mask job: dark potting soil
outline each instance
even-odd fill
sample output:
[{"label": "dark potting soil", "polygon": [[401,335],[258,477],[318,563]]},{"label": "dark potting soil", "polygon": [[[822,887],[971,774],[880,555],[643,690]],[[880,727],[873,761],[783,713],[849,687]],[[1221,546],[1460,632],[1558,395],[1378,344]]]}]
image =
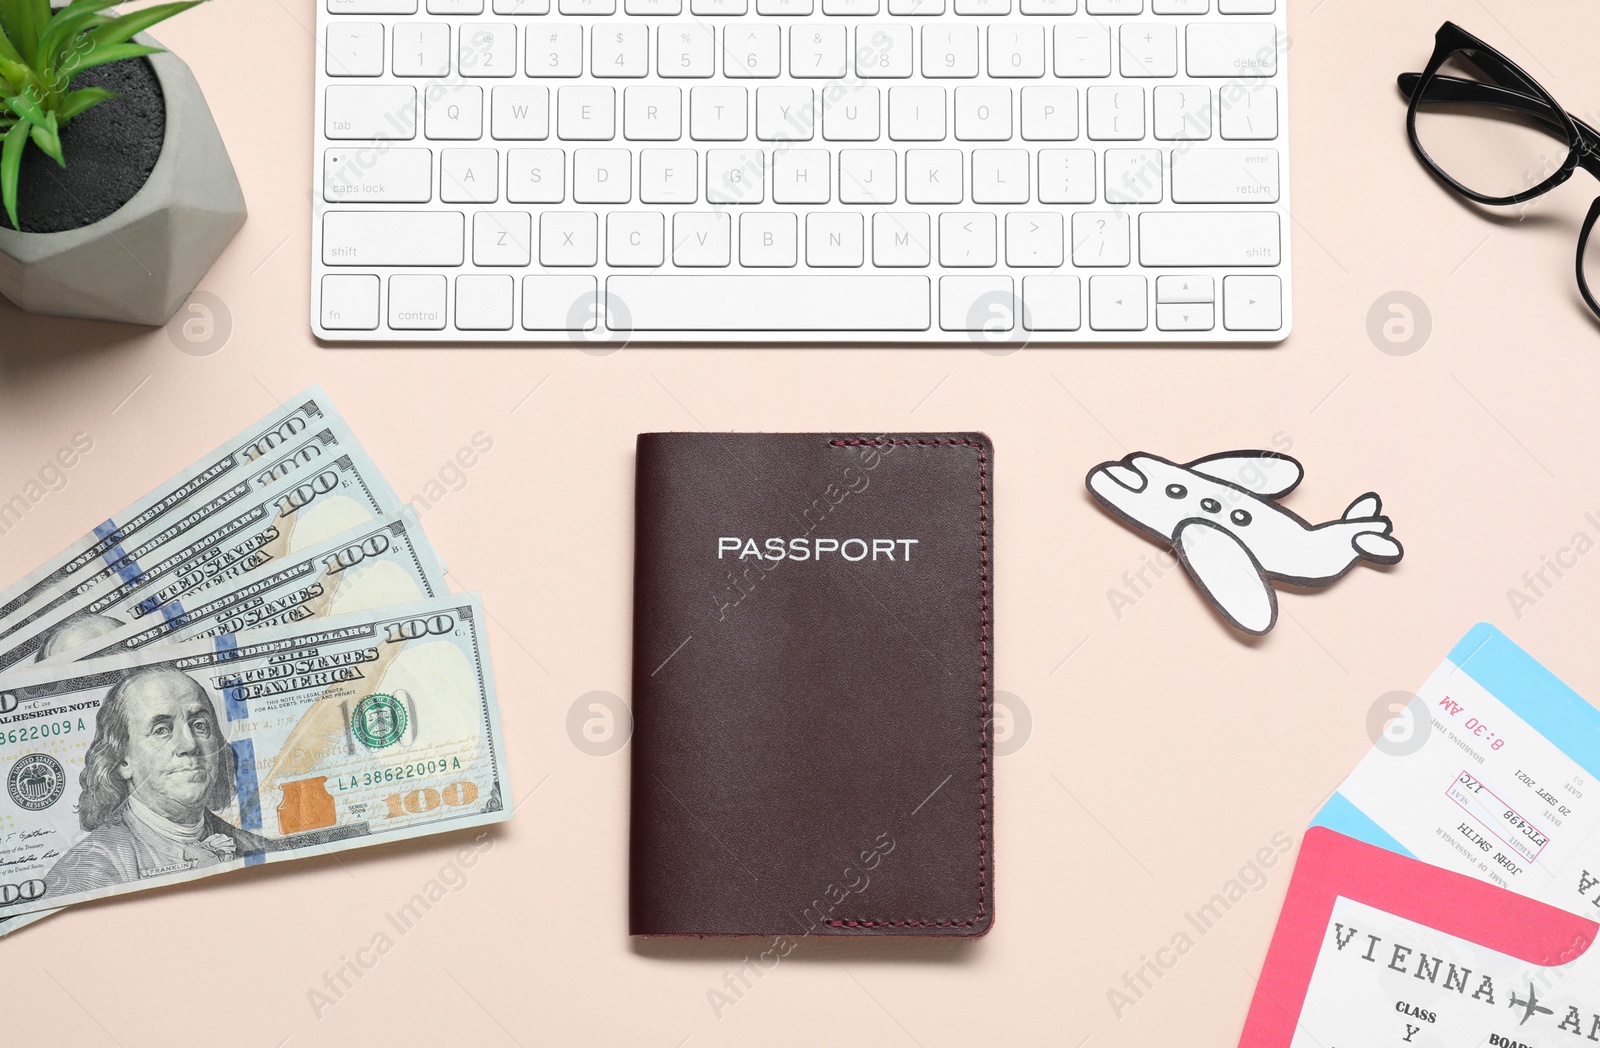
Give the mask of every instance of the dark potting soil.
[{"label": "dark potting soil", "polygon": [[[166,108],[160,83],[147,58],[124,60],[85,71],[72,83],[73,89],[95,86],[115,92],[119,97],[101,103],[73,119],[60,135],[67,167],[63,169],[31,143],[25,148],[19,183],[18,210],[23,232],[50,233],[82,228],[112,215],[138,193],[153,172],[162,150],[166,126]],[[0,228],[11,228],[9,219],[0,208]]]}]

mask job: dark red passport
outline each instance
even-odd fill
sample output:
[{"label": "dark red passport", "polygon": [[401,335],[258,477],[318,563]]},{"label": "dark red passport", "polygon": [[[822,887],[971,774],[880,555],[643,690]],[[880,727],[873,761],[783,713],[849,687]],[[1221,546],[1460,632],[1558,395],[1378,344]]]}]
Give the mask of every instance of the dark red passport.
[{"label": "dark red passport", "polygon": [[638,438],[634,625],[630,931],[636,935],[983,935],[993,923],[993,447],[984,434],[757,434],[659,433]]}]

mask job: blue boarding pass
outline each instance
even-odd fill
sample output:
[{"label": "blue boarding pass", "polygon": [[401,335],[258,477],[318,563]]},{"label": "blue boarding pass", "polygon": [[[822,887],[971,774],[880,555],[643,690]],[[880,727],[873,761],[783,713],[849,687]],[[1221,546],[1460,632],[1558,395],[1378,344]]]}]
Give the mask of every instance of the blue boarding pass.
[{"label": "blue boarding pass", "polygon": [[1397,720],[1316,816],[1313,824],[1436,866],[1468,875],[1591,920],[1600,920],[1600,712],[1494,627],[1480,623],[1457,645]]}]

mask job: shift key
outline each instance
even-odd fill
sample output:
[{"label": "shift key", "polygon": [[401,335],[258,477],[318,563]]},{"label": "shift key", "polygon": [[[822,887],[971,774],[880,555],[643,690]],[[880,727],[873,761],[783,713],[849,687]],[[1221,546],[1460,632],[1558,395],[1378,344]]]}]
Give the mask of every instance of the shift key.
[{"label": "shift key", "polygon": [[465,221],[462,212],[331,211],[324,214],[323,263],[329,266],[428,266],[460,266],[464,263]]},{"label": "shift key", "polygon": [[1139,217],[1139,241],[1140,263],[1145,266],[1185,267],[1202,266],[1267,267],[1280,265],[1282,258],[1279,215],[1272,211],[1184,212],[1147,212]]}]

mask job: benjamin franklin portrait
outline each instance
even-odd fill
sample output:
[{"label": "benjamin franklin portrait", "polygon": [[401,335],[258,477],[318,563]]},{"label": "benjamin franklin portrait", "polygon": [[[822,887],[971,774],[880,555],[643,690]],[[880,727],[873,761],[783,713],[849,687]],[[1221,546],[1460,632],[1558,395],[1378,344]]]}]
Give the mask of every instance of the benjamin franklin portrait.
[{"label": "benjamin franklin portrait", "polygon": [[188,676],[175,670],[154,668],[133,672],[112,688],[101,708],[80,779],[79,820],[87,835],[64,854],[45,877],[49,895],[62,896],[231,861],[245,853],[267,850],[265,841],[222,820],[215,813],[229,805],[237,763],[205,688]]}]

